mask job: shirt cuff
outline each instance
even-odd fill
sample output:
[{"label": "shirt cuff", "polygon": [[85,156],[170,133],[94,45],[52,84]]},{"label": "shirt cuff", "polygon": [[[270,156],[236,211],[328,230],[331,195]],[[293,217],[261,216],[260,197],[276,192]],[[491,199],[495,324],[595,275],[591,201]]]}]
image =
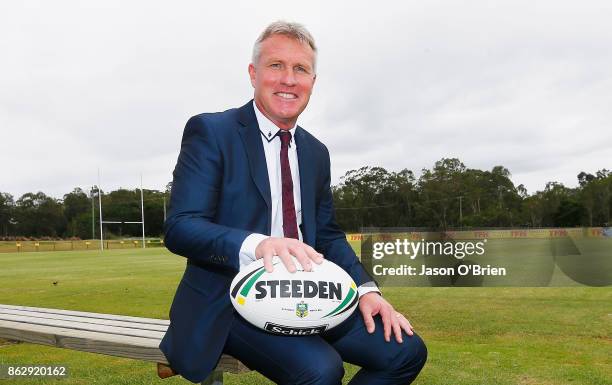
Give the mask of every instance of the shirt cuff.
[{"label": "shirt cuff", "polygon": [[375,292],[381,295],[382,295],[375,282],[374,281],[370,281],[363,284],[357,288],[360,297],[370,292]]},{"label": "shirt cuff", "polygon": [[257,259],[255,253],[256,248],[260,242],[270,237],[268,236],[257,233],[252,233],[246,237],[241,246],[239,254],[240,268],[242,268],[246,266]]}]

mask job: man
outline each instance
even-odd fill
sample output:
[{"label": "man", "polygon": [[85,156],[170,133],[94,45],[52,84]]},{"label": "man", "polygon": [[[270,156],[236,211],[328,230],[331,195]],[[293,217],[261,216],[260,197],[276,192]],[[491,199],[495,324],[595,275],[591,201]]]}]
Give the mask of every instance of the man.
[{"label": "man", "polygon": [[[195,382],[203,380],[215,366],[222,353],[230,354],[277,383],[288,384],[339,384],[343,375],[343,360],[363,367],[352,379],[351,384],[408,384],[416,377],[426,360],[426,348],[405,317],[396,311],[382,296],[358,260],[335,221],[330,182],[329,154],[325,146],[297,124],[297,118],[307,105],[316,79],[316,47],[310,33],[297,23],[276,22],[267,27],[255,43],[252,62],[248,68],[255,99],[240,108],[218,113],[196,115],[189,120],[184,131],[180,153],[174,174],[169,216],[165,224],[165,243],[171,251],[187,258],[187,265],[170,310],[170,326],[160,346],[173,369],[187,379]],[[228,293],[230,282],[240,268],[262,257],[267,270],[272,270],[271,258],[277,254],[290,272],[296,270],[291,254],[306,271],[326,257],[348,272],[359,287],[360,297],[359,310],[341,325],[318,336],[292,337],[272,335],[249,324],[232,309]]]}]

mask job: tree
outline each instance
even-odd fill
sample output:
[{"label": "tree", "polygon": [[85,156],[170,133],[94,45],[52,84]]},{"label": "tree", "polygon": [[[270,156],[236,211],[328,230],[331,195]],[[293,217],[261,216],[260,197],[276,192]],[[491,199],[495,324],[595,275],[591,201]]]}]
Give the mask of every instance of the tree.
[{"label": "tree", "polygon": [[23,195],[17,200],[15,213],[17,230],[17,234],[25,234],[36,237],[47,236],[56,237],[64,233],[66,227],[66,223],[63,212],[63,206],[57,199],[47,196],[42,192],[36,193],[27,193]]},{"label": "tree", "polygon": [[[339,224],[347,231],[359,231],[361,227],[425,227],[445,229],[461,227],[497,227],[530,226],[534,227],[563,226],[610,226],[612,213],[612,172],[604,168],[593,173],[582,171],[577,175],[579,187],[570,189],[557,182],[548,182],[543,190],[530,194],[522,184],[515,187],[510,178],[510,171],[501,165],[495,166],[490,170],[468,169],[458,158],[442,158],[430,169],[423,169],[421,177],[416,180],[412,171],[405,169],[398,172],[389,171],[384,168],[367,166],[348,171],[332,189]],[[43,192],[25,194],[16,201],[9,193],[0,193],[0,235],[51,236],[74,236],[82,238],[91,238],[93,220],[97,229],[99,211],[97,203],[92,217],[92,198],[77,186],[60,200],[47,196]],[[120,189],[102,195],[103,216],[106,221],[141,221],[140,189]],[[164,217],[164,197],[171,193],[172,181],[165,186],[165,191],[143,190],[146,236],[161,236]],[[137,224],[106,224],[106,236],[141,236],[141,226]]]},{"label": "tree", "polygon": [[588,174],[582,172],[578,175],[578,179],[581,186],[578,199],[580,203],[584,208],[586,215],[585,223],[590,226],[599,225],[609,225],[610,223],[612,204],[612,174],[606,169],[598,170],[596,175]]},{"label": "tree", "polygon": [[144,200],[145,231],[146,235],[156,237],[161,236],[163,232],[164,212],[164,197],[167,193],[154,190],[148,190],[146,188],[143,192]]},{"label": "tree", "polygon": [[349,171],[342,177],[339,185],[332,188],[339,223],[345,230],[356,231],[362,227],[383,227],[404,226],[412,221],[413,213],[412,202],[415,197],[414,184],[414,176],[412,171],[405,169],[399,172],[388,172],[385,168],[364,166],[359,169]]},{"label": "tree", "polygon": [[459,209],[460,202],[458,198],[462,196],[464,173],[467,171],[465,166],[458,158],[444,158],[436,162],[432,170],[423,169],[422,174],[418,182],[418,187],[421,198],[418,206],[419,210],[417,220],[426,226],[444,229],[459,225],[460,214]]},{"label": "tree", "polygon": [[[77,187],[71,192],[63,196],[64,215],[67,223],[67,236],[86,238],[90,235],[91,211],[91,200],[81,188]],[[89,223],[83,223],[88,220],[89,220]]]},{"label": "tree", "polygon": [[13,225],[14,208],[15,204],[12,194],[0,192],[0,235],[8,236],[11,229],[12,229]]},{"label": "tree", "polygon": [[591,174],[585,173],[587,172],[581,171],[577,176],[579,183],[580,186],[583,187],[595,179],[595,176]]},{"label": "tree", "polygon": [[581,225],[584,217],[584,207],[578,201],[574,195],[568,197],[564,197],[561,201],[556,211],[553,215],[554,226],[559,227],[576,227]]},{"label": "tree", "polygon": [[[102,208],[104,221],[129,222],[127,221],[137,222],[141,220],[141,206],[139,190],[130,190],[122,188],[102,195]],[[105,224],[105,238],[111,238],[116,235],[120,237],[129,236],[137,236],[141,235],[141,227],[137,224],[128,224],[119,223],[115,224]]]}]

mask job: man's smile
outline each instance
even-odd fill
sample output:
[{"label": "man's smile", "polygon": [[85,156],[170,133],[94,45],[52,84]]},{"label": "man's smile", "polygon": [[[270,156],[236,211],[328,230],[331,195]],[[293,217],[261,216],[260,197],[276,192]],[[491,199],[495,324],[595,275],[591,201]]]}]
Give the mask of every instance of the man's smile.
[{"label": "man's smile", "polygon": [[298,98],[296,94],[293,93],[277,92],[273,94],[284,99],[296,99]]}]

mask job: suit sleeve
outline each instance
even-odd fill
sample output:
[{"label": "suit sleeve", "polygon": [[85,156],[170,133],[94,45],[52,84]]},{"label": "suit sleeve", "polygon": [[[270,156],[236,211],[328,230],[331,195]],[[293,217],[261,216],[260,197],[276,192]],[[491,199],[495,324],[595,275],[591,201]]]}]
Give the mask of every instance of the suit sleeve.
[{"label": "suit sleeve", "polygon": [[335,263],[344,269],[353,279],[358,286],[373,280],[359,261],[354,251],[348,242],[344,233],[336,222],[330,180],[330,163],[328,150],[325,148],[325,157],[326,161],[324,182],[321,189],[319,202],[317,207],[316,218],[317,225],[316,250],[323,254],[325,258]]},{"label": "suit sleeve", "polygon": [[195,116],[188,121],[183,134],[180,153],[174,170],[169,215],[164,225],[165,245],[171,252],[202,263],[239,269],[239,253],[242,243],[250,232],[232,228],[214,223],[221,191],[223,171],[223,156],[216,140],[214,131],[202,116]]}]

